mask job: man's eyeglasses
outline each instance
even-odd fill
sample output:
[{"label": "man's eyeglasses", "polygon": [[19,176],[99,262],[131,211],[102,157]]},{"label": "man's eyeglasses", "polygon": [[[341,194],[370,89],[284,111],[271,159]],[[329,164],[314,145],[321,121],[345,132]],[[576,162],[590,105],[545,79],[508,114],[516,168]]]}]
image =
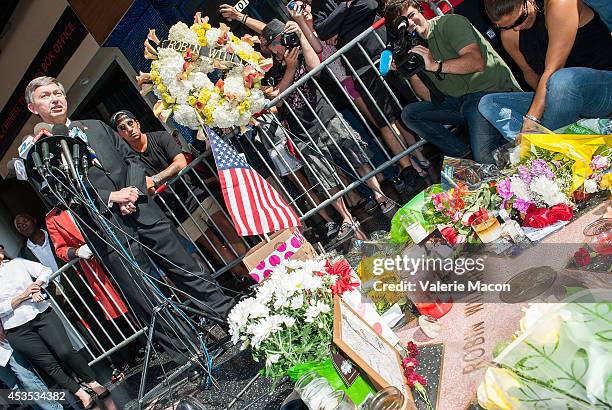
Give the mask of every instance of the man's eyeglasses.
[{"label": "man's eyeglasses", "polygon": [[522,7],[522,13],[512,25],[503,27],[499,26],[495,26],[500,30],[510,30],[515,28],[519,26],[525,22],[529,15],[528,5],[528,1],[526,0],[525,0]]},{"label": "man's eyeglasses", "polygon": [[[128,125],[131,129],[133,127],[135,122],[133,122],[135,121],[130,119],[124,124],[119,125],[118,128],[119,130],[123,131],[127,131],[128,127],[127,127]],[[127,125],[127,126],[125,125],[126,123]]]}]

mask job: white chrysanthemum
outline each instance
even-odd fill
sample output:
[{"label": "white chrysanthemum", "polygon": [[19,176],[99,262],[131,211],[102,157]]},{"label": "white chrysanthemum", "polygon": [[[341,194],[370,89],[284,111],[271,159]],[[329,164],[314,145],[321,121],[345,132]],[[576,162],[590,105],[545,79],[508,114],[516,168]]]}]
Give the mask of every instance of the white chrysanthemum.
[{"label": "white chrysanthemum", "polygon": [[321,314],[330,312],[331,310],[330,306],[320,300],[315,302],[311,301],[311,305],[307,307],[305,314],[305,322],[310,323],[314,322],[315,319]]},{"label": "white chrysanthemum", "polygon": [[192,72],[188,80],[191,82],[192,89],[197,89],[198,91],[202,89],[207,89],[211,90],[214,88],[214,84],[210,80],[207,74],[200,72]]},{"label": "white chrysanthemum", "polygon": [[290,304],[291,309],[295,309],[293,310],[299,309],[303,306],[304,302],[304,299],[303,294],[298,294],[291,299]]},{"label": "white chrysanthemum", "polygon": [[244,85],[244,81],[241,67],[237,71],[234,67],[226,77],[224,81],[224,94],[232,97],[237,99],[241,101],[246,98],[246,89]]},{"label": "white chrysanthemum", "polygon": [[250,110],[252,113],[256,113],[260,111],[264,108],[267,101],[263,92],[259,89],[251,89],[251,96],[248,98],[249,102]]},{"label": "white chrysanthemum", "polygon": [[197,130],[200,124],[195,113],[194,108],[188,105],[175,105],[173,111],[174,119],[180,124],[194,130]]},{"label": "white chrysanthemum", "polygon": [[178,22],[170,28],[168,38],[169,40],[185,42],[196,45],[198,44],[197,34],[189,28],[186,24],[182,22]]},{"label": "white chrysanthemum", "polygon": [[214,46],[219,38],[221,34],[221,30],[218,28],[212,28],[208,30],[207,30],[205,34],[206,39],[209,46]]},{"label": "white chrysanthemum", "polygon": [[278,362],[280,358],[280,354],[270,354],[266,359],[265,365],[268,369],[269,368],[274,364]]},{"label": "white chrysanthemum", "polygon": [[538,176],[532,179],[530,186],[531,191],[540,195],[545,203],[549,206],[552,206],[566,202],[566,196],[561,192],[559,187],[555,181],[549,179],[544,176]]},{"label": "white chrysanthemum", "polygon": [[510,178],[510,189],[517,197],[530,202],[531,198],[527,186],[519,177],[515,175]]},{"label": "white chrysanthemum", "polygon": [[212,115],[214,126],[221,128],[230,128],[234,126],[237,122],[240,116],[239,110],[227,102],[223,102],[222,104],[217,106],[213,111]]}]

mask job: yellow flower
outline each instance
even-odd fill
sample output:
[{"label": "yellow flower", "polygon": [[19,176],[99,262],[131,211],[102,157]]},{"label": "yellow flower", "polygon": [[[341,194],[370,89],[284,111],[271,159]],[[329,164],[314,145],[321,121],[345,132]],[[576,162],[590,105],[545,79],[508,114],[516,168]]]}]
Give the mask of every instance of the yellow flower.
[{"label": "yellow flower", "polygon": [[206,104],[210,98],[211,94],[211,91],[207,89],[201,89],[198,95],[198,96],[197,100],[202,103]]},{"label": "yellow flower", "polygon": [[612,189],[612,173],[606,173],[602,178],[599,185],[600,185],[600,189],[604,190],[607,189]]},{"label": "yellow flower", "polygon": [[160,84],[157,84],[157,90],[161,93],[163,93],[167,91],[167,87],[162,83],[158,83]]},{"label": "yellow flower", "polygon": [[197,100],[195,96],[191,95],[188,98],[188,104],[191,106],[195,106]]},{"label": "yellow flower", "polygon": [[239,111],[240,115],[243,115],[250,107],[249,101],[248,100],[244,100],[239,106]]},{"label": "yellow flower", "polygon": [[175,98],[170,95],[169,93],[165,92],[164,91],[161,95],[162,99],[166,104],[170,105],[175,103]]},{"label": "yellow flower", "polygon": [[535,303],[524,309],[524,315],[519,322],[519,326],[522,333],[529,332],[529,339],[538,343],[541,345],[545,345],[557,342],[563,321],[556,304],[548,303]]},{"label": "yellow flower", "polygon": [[512,396],[512,390],[521,388],[522,383],[518,377],[512,372],[506,369],[494,367],[489,367],[486,371],[484,380],[477,389],[477,396],[479,405],[485,409],[490,410],[512,410],[520,407],[519,400]]},{"label": "yellow flower", "polygon": [[212,124],[213,120],[212,114],[213,112],[213,108],[208,105],[206,105],[203,110],[202,112],[204,116],[206,126]]}]

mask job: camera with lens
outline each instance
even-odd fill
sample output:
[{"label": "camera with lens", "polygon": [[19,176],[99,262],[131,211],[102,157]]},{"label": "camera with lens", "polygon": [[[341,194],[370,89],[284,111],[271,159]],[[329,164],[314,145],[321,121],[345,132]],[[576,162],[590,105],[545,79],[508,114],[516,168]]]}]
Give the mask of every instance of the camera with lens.
[{"label": "camera with lens", "polygon": [[398,71],[406,77],[410,77],[425,69],[425,63],[422,56],[410,51],[414,47],[418,45],[427,45],[420,38],[416,32],[408,32],[408,20],[404,15],[397,20],[397,24],[393,27],[391,31],[395,38],[395,42],[392,46],[395,63]]},{"label": "camera with lens", "polygon": [[300,45],[300,41],[299,36],[297,33],[282,33],[280,37],[280,44],[288,48],[294,48]]}]

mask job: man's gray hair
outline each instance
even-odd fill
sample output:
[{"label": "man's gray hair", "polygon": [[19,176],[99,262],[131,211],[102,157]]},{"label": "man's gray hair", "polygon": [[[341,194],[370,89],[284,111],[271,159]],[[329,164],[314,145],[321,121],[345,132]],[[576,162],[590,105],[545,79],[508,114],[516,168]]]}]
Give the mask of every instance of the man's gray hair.
[{"label": "man's gray hair", "polygon": [[27,104],[33,103],[33,96],[36,89],[42,86],[46,86],[52,84],[57,84],[63,93],[65,94],[65,90],[63,86],[56,78],[47,76],[42,76],[34,79],[30,81],[26,88],[25,93],[25,98]]}]

